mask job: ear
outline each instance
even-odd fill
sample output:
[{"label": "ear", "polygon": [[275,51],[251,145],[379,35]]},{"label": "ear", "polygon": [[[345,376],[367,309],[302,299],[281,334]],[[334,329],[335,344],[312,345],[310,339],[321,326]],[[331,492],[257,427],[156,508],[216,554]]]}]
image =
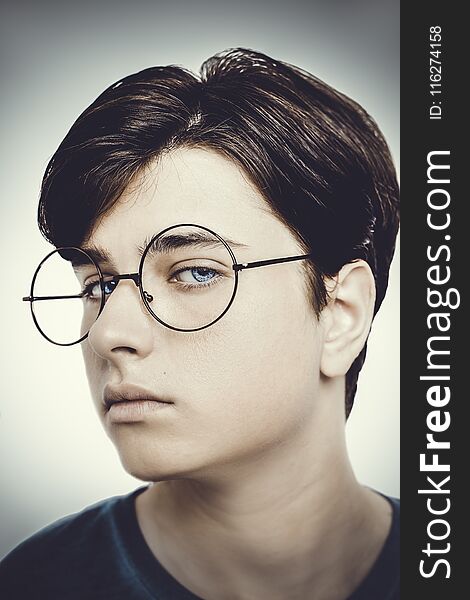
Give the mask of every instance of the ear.
[{"label": "ear", "polygon": [[374,278],[369,266],[363,259],[344,265],[337,275],[333,278],[325,280],[330,299],[321,314],[324,329],[324,337],[320,369],[323,375],[330,378],[345,375],[365,344],[372,324],[376,290]]}]

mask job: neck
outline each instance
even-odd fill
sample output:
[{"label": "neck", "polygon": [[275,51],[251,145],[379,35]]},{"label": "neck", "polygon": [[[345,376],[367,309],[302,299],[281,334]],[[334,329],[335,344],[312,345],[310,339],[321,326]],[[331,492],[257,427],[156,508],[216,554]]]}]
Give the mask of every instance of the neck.
[{"label": "neck", "polygon": [[347,587],[358,583],[362,577],[355,556],[361,556],[362,564],[371,536],[385,536],[387,527],[377,530],[377,519],[371,521],[371,514],[384,513],[383,500],[358,484],[353,474],[346,452],[344,436],[344,421],[341,411],[329,410],[317,420],[322,424],[321,430],[316,430],[313,423],[293,439],[278,446],[248,465],[238,466],[222,474],[213,472],[203,477],[164,481],[154,484],[138,498],[137,511],[140,525],[148,544],[162,564],[184,585],[205,598],[306,598],[305,591],[315,586],[316,598],[331,598],[342,598]]}]

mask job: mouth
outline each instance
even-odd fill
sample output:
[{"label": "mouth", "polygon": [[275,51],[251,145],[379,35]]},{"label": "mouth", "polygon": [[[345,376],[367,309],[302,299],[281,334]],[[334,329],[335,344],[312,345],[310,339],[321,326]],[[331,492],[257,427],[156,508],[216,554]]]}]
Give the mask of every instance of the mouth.
[{"label": "mouth", "polygon": [[113,405],[119,404],[123,406],[126,405],[139,404],[141,405],[151,403],[162,405],[174,404],[173,402],[163,398],[144,388],[138,385],[130,383],[126,383],[114,386],[112,385],[106,385],[103,396],[103,403],[106,413],[110,410]]}]

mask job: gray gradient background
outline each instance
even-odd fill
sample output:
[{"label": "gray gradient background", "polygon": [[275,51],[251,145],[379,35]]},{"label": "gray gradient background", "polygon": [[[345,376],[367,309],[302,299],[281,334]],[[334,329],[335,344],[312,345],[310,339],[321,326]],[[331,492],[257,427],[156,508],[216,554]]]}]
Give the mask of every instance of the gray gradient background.
[{"label": "gray gradient background", "polygon": [[[1,495],[0,506],[0,556],[42,526],[105,497],[130,491],[143,483],[125,474],[113,447],[103,431],[92,406],[79,347],[57,348],[44,341],[32,326],[28,305],[19,299],[27,293],[34,267],[50,248],[38,232],[35,219],[39,186],[46,163],[79,113],[109,84],[128,74],[152,65],[176,63],[197,70],[204,58],[233,45],[251,47],[307,69],[361,103],[378,122],[391,148],[398,169],[399,159],[399,2],[382,0],[287,2],[259,0],[228,2],[176,0],[171,3],[154,1],[82,3],[20,2],[1,5],[2,82],[1,149],[2,185],[1,194],[2,318],[0,446]],[[360,377],[357,400],[347,427],[350,454],[359,480],[384,492],[399,496],[399,287],[398,251],[392,267],[390,289],[373,327],[366,364]]]}]

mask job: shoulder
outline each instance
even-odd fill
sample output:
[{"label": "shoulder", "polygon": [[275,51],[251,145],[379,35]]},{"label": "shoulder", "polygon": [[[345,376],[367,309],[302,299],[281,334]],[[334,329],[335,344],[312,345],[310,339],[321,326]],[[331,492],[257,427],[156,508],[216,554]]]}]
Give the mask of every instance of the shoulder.
[{"label": "shoulder", "polygon": [[382,566],[389,571],[392,576],[394,575],[399,579],[400,555],[400,500],[399,498],[381,494],[389,503],[391,508],[391,522],[389,531],[384,543],[379,560],[382,559]]},{"label": "shoulder", "polygon": [[390,504],[392,513],[392,517],[389,532],[377,561],[375,567],[369,575],[369,582],[376,591],[371,597],[380,597],[386,600],[398,600],[400,596],[400,499],[396,497],[381,494]]},{"label": "shoulder", "polygon": [[54,546],[59,545],[64,541],[74,536],[78,533],[80,538],[85,538],[87,533],[90,533],[105,526],[109,513],[112,512],[113,506],[119,497],[112,497],[95,503],[75,513],[70,514],[59,519],[41,529],[16,546],[7,556],[4,560],[11,560],[16,557],[26,554],[32,555],[40,553],[47,546],[47,550],[53,550]]},{"label": "shoulder", "polygon": [[400,512],[400,499],[395,497],[384,495],[383,495],[390,503],[393,509],[398,512],[398,515]]},{"label": "shoulder", "polygon": [[52,581],[59,581],[66,578],[73,579],[75,573],[91,573],[102,557],[110,557],[110,549],[116,541],[119,547],[119,531],[118,524],[120,511],[124,515],[123,506],[128,504],[135,492],[125,495],[111,497],[92,504],[77,512],[63,517],[41,529],[18,545],[0,562],[0,598],[5,591],[9,591],[9,597],[20,598],[19,588],[26,598],[26,590],[33,590],[36,595],[41,586]]},{"label": "shoulder", "polygon": [[400,596],[400,501],[398,498],[386,495],[376,491],[387,500],[391,508],[391,522],[389,531],[374,565],[366,577],[358,588],[348,599],[351,600],[398,600]]},{"label": "shoulder", "polygon": [[400,500],[399,498],[382,494],[382,495],[389,503],[391,507],[392,511],[392,522],[390,531],[390,535],[394,536],[399,535],[400,531],[399,525],[400,523]]},{"label": "shoulder", "polygon": [[387,541],[390,545],[391,543],[394,547],[394,553],[397,557],[399,552],[400,530],[400,499],[395,497],[387,496],[383,496],[387,499],[391,506],[392,512],[392,521]]}]

